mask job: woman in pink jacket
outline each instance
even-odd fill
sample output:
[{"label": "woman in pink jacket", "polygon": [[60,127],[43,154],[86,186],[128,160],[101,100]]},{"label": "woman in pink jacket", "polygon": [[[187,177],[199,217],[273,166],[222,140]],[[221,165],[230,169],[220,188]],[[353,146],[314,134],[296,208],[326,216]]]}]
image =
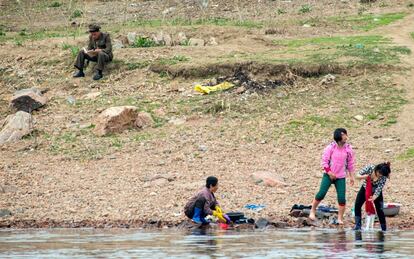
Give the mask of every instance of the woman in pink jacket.
[{"label": "woman in pink jacket", "polygon": [[331,185],[334,184],[336,189],[339,207],[338,218],[338,223],[343,225],[343,216],[345,211],[346,199],[346,177],[348,173],[350,176],[350,181],[351,187],[354,183],[354,174],[353,176],[355,160],[354,153],[350,144],[347,143],[348,138],[346,129],[339,128],[334,131],[334,142],[330,143],[325,149],[322,158],[322,166],[324,170],[324,175],[323,175],[319,191],[316,195],[313,201],[309,217],[310,219],[315,220],[316,209],[320,202],[323,200]]}]

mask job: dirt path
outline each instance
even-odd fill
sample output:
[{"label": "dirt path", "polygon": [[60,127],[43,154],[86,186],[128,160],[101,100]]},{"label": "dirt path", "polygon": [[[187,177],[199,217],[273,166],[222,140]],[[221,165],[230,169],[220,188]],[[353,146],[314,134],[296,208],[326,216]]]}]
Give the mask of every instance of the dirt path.
[{"label": "dirt path", "polygon": [[[406,91],[406,95],[408,102],[404,107],[397,121],[399,121],[392,127],[399,136],[403,142],[412,145],[414,141],[414,119],[413,115],[414,107],[414,88],[413,84],[414,80],[414,62],[413,55],[408,55],[403,57],[403,63],[408,69],[395,77],[397,85]],[[378,29],[378,31],[394,39],[394,42],[400,45],[410,48],[412,53],[414,53],[414,40],[409,33],[414,32],[414,15],[409,15],[404,19],[393,24],[385,28]]]}]

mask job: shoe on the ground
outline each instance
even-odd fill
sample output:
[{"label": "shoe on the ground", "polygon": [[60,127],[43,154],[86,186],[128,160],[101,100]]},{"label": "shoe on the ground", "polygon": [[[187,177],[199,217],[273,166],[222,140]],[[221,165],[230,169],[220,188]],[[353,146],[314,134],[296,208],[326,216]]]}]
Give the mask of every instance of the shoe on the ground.
[{"label": "shoe on the ground", "polygon": [[79,71],[73,75],[74,78],[85,77],[85,75],[83,71]]},{"label": "shoe on the ground", "polygon": [[103,78],[103,74],[99,73],[97,73],[93,76],[93,80],[101,80],[99,79]]}]

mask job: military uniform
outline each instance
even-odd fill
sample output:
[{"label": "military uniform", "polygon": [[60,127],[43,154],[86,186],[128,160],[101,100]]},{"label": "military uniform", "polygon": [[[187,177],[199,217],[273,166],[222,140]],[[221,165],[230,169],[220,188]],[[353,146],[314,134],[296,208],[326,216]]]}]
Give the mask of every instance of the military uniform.
[{"label": "military uniform", "polygon": [[103,71],[106,63],[110,62],[113,58],[112,47],[110,36],[108,33],[101,32],[100,36],[96,41],[89,35],[89,42],[87,50],[103,49],[95,56],[90,56],[81,50],[78,54],[75,64],[75,67],[79,69],[79,70],[83,70],[84,64],[85,59],[92,61],[97,62],[97,70]]}]

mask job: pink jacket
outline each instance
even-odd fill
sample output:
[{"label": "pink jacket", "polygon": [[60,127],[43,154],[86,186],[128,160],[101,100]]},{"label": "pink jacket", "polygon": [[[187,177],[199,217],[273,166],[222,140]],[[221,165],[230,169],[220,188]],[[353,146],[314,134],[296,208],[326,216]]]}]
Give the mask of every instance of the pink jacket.
[{"label": "pink jacket", "polygon": [[346,178],[346,172],[354,172],[355,157],[354,153],[350,144],[346,143],[343,147],[339,147],[336,142],[332,142],[332,143],[328,145],[325,149],[323,153],[322,160],[321,164],[326,173],[330,171],[334,173],[338,179]]}]

